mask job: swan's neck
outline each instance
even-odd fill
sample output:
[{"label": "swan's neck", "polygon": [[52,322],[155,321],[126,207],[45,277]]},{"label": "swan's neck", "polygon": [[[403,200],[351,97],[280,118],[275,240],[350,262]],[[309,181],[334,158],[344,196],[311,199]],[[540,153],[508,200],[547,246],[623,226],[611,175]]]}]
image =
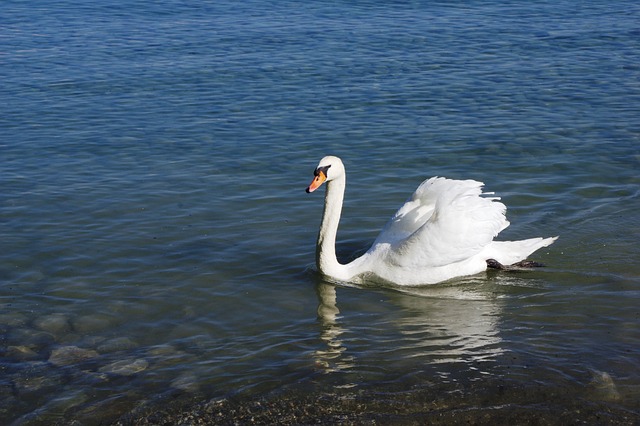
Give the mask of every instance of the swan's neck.
[{"label": "swan's neck", "polygon": [[335,248],[337,232],[340,219],[343,202],[346,183],[346,179],[343,177],[327,183],[323,216],[317,242],[316,257],[317,267],[322,274],[339,279],[348,279],[343,276],[345,272],[345,266],[340,264],[337,259]]}]

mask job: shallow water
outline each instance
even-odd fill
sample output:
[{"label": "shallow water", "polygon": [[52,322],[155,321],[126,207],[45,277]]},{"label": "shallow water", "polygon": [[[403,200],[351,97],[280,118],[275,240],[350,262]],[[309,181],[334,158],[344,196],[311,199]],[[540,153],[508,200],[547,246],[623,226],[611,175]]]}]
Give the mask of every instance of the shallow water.
[{"label": "shallow water", "polygon": [[[62,2],[5,2],[0,39],[0,219],[0,419],[7,424],[98,423],[144,414],[179,403],[213,401],[232,419],[228,401],[291,400],[296,407],[314,400],[336,403],[357,420],[383,419],[392,422],[445,419],[479,421],[489,415],[537,416],[552,423],[573,419],[634,423],[640,412],[640,265],[640,190],[640,7],[633,2],[501,4],[393,4],[332,2],[268,4],[262,1],[200,5],[178,2],[133,6],[118,0],[97,5]],[[322,194],[304,194],[318,160],[327,153],[343,157],[349,177],[337,252],[345,259],[367,248],[387,220],[422,180],[433,175],[478,179],[503,198],[512,225],[501,234],[502,239],[560,235],[558,242],[534,255],[548,267],[525,273],[488,273],[423,288],[356,287],[325,282],[314,272],[315,239],[322,209]]]}]

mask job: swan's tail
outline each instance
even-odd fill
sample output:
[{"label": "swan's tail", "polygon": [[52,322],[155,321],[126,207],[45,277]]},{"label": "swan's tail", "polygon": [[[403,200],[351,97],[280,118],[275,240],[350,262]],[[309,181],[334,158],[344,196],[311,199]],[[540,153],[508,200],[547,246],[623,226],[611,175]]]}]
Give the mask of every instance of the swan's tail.
[{"label": "swan's tail", "polygon": [[492,258],[504,265],[511,265],[515,263],[526,259],[531,254],[541,248],[551,245],[558,237],[542,238],[541,237],[518,241],[493,241],[488,249],[487,258]]}]

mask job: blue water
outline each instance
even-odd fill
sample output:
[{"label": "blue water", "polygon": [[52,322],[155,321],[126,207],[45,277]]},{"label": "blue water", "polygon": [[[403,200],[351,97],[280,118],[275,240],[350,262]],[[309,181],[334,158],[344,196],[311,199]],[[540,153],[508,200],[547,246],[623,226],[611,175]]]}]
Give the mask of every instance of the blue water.
[{"label": "blue water", "polygon": [[[340,2],[123,2],[7,1],[0,15],[0,424],[106,423],[199,404],[220,407],[222,420],[248,422],[241,408],[249,406],[262,424],[278,418],[255,414],[256,402],[317,407],[292,423],[344,420],[401,423],[515,421],[536,418],[549,425],[571,422],[633,424],[640,417],[640,188],[640,7],[635,1],[591,2]],[[405,290],[324,282],[314,270],[315,239],[322,211],[322,194],[304,194],[318,160],[326,154],[340,155],[347,166],[348,184],[337,252],[344,260],[366,249],[390,216],[423,179],[434,175],[482,181],[502,198],[512,225],[499,236],[504,239],[560,235],[558,242],[533,256],[548,267],[527,273],[490,272],[429,287]]]}]

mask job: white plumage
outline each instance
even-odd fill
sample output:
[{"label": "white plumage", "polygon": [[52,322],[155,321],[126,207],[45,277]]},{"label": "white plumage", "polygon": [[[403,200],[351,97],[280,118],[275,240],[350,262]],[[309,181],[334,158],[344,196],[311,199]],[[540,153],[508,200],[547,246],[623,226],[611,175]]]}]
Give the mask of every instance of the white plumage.
[{"label": "white plumage", "polygon": [[424,181],[402,207],[395,213],[367,252],[348,264],[339,264],[335,252],[335,243],[346,184],[346,176],[343,162],[337,157],[329,156],[322,159],[316,169],[314,180],[306,190],[311,193],[326,181],[327,187],[324,212],[317,243],[316,259],[319,272],[328,277],[345,282],[381,281],[399,285],[432,284],[456,277],[475,274],[486,270],[488,259],[493,259],[504,265],[511,265],[524,259],[533,252],[554,242],[557,237],[547,238],[536,238],[518,241],[493,241],[494,236],[510,225],[505,216],[506,206],[490,193],[482,193],[483,183],[472,180],[453,180],[440,177],[434,177]]}]

